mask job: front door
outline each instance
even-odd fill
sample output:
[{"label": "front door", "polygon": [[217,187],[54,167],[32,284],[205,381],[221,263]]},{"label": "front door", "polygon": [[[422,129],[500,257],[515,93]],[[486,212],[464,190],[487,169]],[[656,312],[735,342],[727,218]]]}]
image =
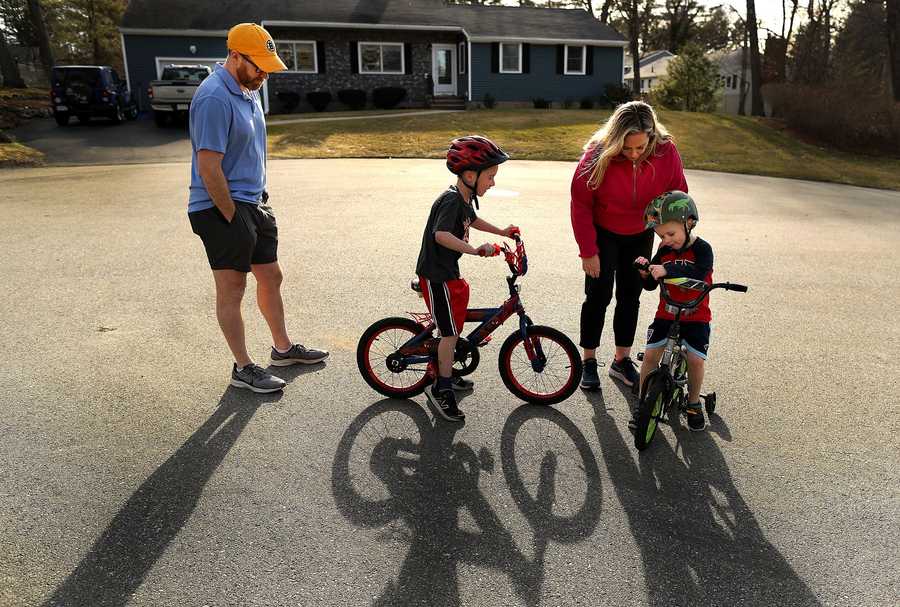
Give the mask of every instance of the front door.
[{"label": "front door", "polygon": [[456,66],[457,61],[456,56],[456,46],[452,45],[434,44],[432,53],[434,92],[434,96],[447,95],[456,95],[457,91],[456,75],[457,71]]}]

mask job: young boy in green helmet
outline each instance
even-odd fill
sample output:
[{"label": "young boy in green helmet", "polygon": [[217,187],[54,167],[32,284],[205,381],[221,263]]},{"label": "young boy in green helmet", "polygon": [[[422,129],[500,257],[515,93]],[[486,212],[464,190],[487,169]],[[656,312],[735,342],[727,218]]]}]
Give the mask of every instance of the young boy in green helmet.
[{"label": "young boy in green helmet", "polygon": [[[645,220],[648,227],[652,227],[662,242],[652,260],[639,256],[634,263],[641,265],[649,264],[647,271],[639,270],[645,290],[654,290],[661,278],[687,277],[712,284],[713,252],[709,243],[693,234],[692,230],[699,220],[699,214],[694,200],[685,192],[671,191],[659,196],[649,203],[645,211]],[[686,412],[689,429],[693,431],[703,431],[706,425],[702,407],[699,400],[704,373],[704,365],[709,347],[711,314],[707,297],[695,309],[683,313],[681,319],[681,339],[687,350],[688,382],[688,401]],[[643,362],[640,372],[640,384],[642,388],[646,377],[658,366],[674,316],[661,296],[654,322],[649,326]],[[697,291],[671,285],[667,287],[670,297],[678,301],[689,301],[697,297]],[[633,427],[634,419],[629,425]]]}]

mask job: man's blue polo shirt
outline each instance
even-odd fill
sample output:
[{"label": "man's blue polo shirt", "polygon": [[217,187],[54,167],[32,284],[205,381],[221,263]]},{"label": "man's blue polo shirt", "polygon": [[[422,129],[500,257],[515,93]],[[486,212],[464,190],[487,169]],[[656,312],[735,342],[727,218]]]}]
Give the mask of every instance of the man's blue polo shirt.
[{"label": "man's blue polo shirt", "polygon": [[203,149],[223,153],[222,169],[234,200],[255,203],[261,200],[266,181],[266,128],[265,119],[258,91],[244,92],[234,77],[219,63],[213,73],[202,82],[195,93],[190,108],[190,132],[192,147],[192,160],[190,194],[188,212],[200,211],[215,206],[199,174],[197,151]]}]

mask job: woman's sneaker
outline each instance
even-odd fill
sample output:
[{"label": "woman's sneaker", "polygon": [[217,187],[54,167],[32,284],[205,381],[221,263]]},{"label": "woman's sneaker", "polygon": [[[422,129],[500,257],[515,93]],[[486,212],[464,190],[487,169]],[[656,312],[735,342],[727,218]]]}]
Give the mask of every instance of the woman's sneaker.
[{"label": "woman's sneaker", "polygon": [[251,390],[256,393],[272,393],[283,389],[287,383],[283,380],[268,373],[261,367],[253,363],[247,365],[239,371],[236,362],[233,366],[230,384],[235,387]]},{"label": "woman's sneaker", "polygon": [[583,361],[583,369],[580,387],[583,389],[591,391],[599,389],[600,384],[599,376],[597,370],[598,364],[595,358],[589,358]]},{"label": "woman's sneaker", "polygon": [[460,422],[464,421],[465,417],[464,413],[458,408],[455,394],[453,390],[445,390],[438,392],[435,385],[430,385],[424,390],[429,403],[438,415],[449,421]]},{"label": "woman's sneaker", "polygon": [[297,364],[314,364],[322,361],[329,356],[329,352],[312,348],[308,348],[300,344],[293,344],[287,352],[282,353],[272,347],[270,355],[270,364],[274,366],[287,366]]},{"label": "woman's sneaker", "polygon": [[635,364],[630,357],[626,357],[618,361],[614,360],[610,366],[609,371],[609,376],[620,381],[627,386],[632,387],[636,386],[640,382],[640,377]]},{"label": "woman's sneaker", "polygon": [[687,418],[688,426],[691,431],[704,431],[706,424],[702,406],[698,403],[694,405],[690,405],[684,410]]}]

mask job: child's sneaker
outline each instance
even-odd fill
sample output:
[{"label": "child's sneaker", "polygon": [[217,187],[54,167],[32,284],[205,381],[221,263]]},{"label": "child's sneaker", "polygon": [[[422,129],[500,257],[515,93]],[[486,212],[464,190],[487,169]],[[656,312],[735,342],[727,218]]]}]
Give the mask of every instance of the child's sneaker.
[{"label": "child's sneaker", "polygon": [[598,364],[595,358],[589,358],[583,361],[583,369],[580,387],[583,389],[591,391],[598,389],[600,384],[599,376],[597,370]]},{"label": "child's sneaker", "polygon": [[703,431],[706,426],[705,418],[701,404],[699,403],[688,405],[685,412],[687,418],[688,426],[691,431]]},{"label": "child's sneaker", "polygon": [[614,360],[610,366],[609,371],[609,376],[620,381],[628,387],[634,387],[640,382],[640,376],[636,369],[636,365],[629,356],[618,361]]},{"label": "child's sneaker", "polygon": [[451,386],[454,391],[466,391],[474,389],[474,382],[466,379],[462,377],[458,377],[454,376],[451,380]]},{"label": "child's sneaker", "polygon": [[453,390],[445,390],[438,392],[435,385],[431,385],[425,388],[425,393],[428,401],[437,414],[449,421],[460,422],[464,421],[465,416],[463,412],[458,408],[455,394]]}]

